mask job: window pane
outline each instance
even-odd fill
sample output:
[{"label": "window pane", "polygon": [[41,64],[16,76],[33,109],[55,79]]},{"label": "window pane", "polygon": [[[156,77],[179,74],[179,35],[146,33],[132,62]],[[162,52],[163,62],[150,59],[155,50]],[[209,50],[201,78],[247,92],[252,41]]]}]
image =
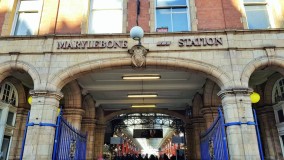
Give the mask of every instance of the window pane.
[{"label": "window pane", "polygon": [[284,122],[284,119],[283,110],[279,110],[278,113],[279,120],[280,124],[282,122]]},{"label": "window pane", "polygon": [[173,17],[173,31],[188,31],[188,23],[186,9],[184,8],[178,8],[180,9],[175,9],[171,10],[173,11],[172,19]]},{"label": "window pane", "polygon": [[8,155],[9,146],[10,142],[10,137],[8,136],[4,136],[1,150],[2,154],[2,158],[1,156],[0,160],[6,160]]},{"label": "window pane", "polygon": [[36,34],[37,29],[39,24],[39,17],[38,13],[20,13],[18,18],[14,35],[32,35]]},{"label": "window pane", "polygon": [[245,6],[246,13],[247,17],[248,25],[249,29],[265,29],[270,28],[270,25],[268,16],[266,8],[266,6]]},{"label": "window pane", "polygon": [[164,6],[170,6],[183,5],[187,5],[186,2],[186,0],[157,0],[157,7]]},{"label": "window pane", "polygon": [[13,126],[14,113],[13,112],[9,112],[8,115],[8,116],[6,124],[12,126]]},{"label": "window pane", "polygon": [[94,11],[92,15],[93,18],[92,19],[90,26],[90,32],[93,33],[122,33],[122,23],[123,19],[122,14],[122,10],[101,10],[99,11]]},{"label": "window pane", "polygon": [[172,31],[171,22],[171,9],[157,9],[156,14],[157,24],[157,28],[166,27],[168,27],[168,31]]}]

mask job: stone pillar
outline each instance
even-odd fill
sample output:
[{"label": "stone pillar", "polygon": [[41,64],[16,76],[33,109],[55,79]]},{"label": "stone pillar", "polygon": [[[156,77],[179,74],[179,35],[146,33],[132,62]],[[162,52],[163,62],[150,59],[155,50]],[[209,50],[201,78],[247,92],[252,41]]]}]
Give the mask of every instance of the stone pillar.
[{"label": "stone pillar", "polygon": [[193,136],[193,128],[192,124],[186,124],[185,126],[185,130],[186,146],[186,154],[185,152],[187,159],[191,160],[190,159],[193,157],[190,155],[193,155],[192,151],[193,151],[192,147],[193,148],[192,144],[193,144],[191,136],[192,138]]},{"label": "stone pillar", "polygon": [[273,108],[272,106],[264,106],[266,107],[261,107],[258,111],[257,109],[258,120],[261,131],[261,138],[263,143],[262,144],[263,146],[265,159],[283,159],[278,133],[276,125],[275,117],[274,113]]},{"label": "stone pillar", "polygon": [[205,121],[206,130],[207,129],[212,125],[214,121],[218,116],[218,107],[203,107],[201,110],[202,113]]},{"label": "stone pillar", "polygon": [[191,160],[197,160],[201,159],[200,146],[200,137],[201,133],[205,132],[206,129],[205,128],[204,119],[201,117],[195,117],[191,119],[191,123],[186,125],[188,133],[186,134],[187,142],[188,153],[188,158]]},{"label": "stone pillar", "polygon": [[104,141],[106,126],[105,124],[97,124],[95,130],[95,141],[94,139],[95,143],[94,154],[95,159],[98,159],[102,157],[103,151]]},{"label": "stone pillar", "polygon": [[93,160],[95,158],[94,155],[95,139],[95,124],[96,120],[94,119],[83,119],[82,124],[82,130],[83,132],[87,132],[88,133],[87,144],[86,159],[89,160]]},{"label": "stone pillar", "polygon": [[81,129],[82,115],[83,115],[85,111],[83,109],[77,108],[66,108],[64,109],[63,110],[63,116],[71,125],[72,123],[72,126],[79,130]]},{"label": "stone pillar", "polygon": [[52,159],[53,146],[54,142],[55,131],[55,127],[51,126],[40,126],[36,124],[43,123],[56,124],[58,113],[59,100],[63,97],[63,94],[58,92],[44,91],[40,90],[30,91],[33,99],[30,112],[30,116],[29,123],[33,123],[37,125],[28,127],[25,146],[24,151],[23,160],[48,160]]},{"label": "stone pillar", "polygon": [[[226,129],[228,145],[230,159],[244,159],[259,160],[260,158],[257,137],[255,127],[254,125],[240,124],[242,125],[232,125],[227,127]],[[246,89],[229,89],[220,91],[218,94],[222,99],[223,111],[224,113],[225,123],[240,122],[245,123],[250,122],[254,122],[254,119],[251,105],[251,101],[249,96],[253,90],[245,88]]]},{"label": "stone pillar", "polygon": [[25,128],[28,112],[30,110],[23,108],[18,108],[17,111],[15,123],[15,128],[13,132],[12,142],[11,145],[10,150],[9,159],[19,159],[20,157],[22,145],[22,142],[24,134]]}]

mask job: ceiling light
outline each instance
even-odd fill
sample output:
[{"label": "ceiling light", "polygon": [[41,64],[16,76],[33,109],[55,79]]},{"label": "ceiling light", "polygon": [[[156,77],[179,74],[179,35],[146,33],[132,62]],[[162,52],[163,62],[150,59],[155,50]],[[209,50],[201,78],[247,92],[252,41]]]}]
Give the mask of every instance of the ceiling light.
[{"label": "ceiling light", "polygon": [[152,98],[157,97],[157,94],[128,94],[128,98]]},{"label": "ceiling light", "polygon": [[126,75],[121,77],[125,80],[136,80],[151,79],[159,79],[162,77],[160,75],[154,74],[153,75],[151,74],[147,75]]},{"label": "ceiling light", "polygon": [[157,106],[153,104],[138,104],[136,105],[132,105],[132,108],[154,108]]}]

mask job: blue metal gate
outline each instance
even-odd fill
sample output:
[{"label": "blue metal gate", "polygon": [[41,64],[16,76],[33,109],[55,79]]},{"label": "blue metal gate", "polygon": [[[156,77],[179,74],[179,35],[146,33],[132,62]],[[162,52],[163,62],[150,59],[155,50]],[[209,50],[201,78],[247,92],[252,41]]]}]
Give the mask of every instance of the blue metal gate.
[{"label": "blue metal gate", "polygon": [[201,146],[200,144],[201,150],[201,158],[204,160],[228,160],[229,158],[228,153],[227,142],[226,138],[225,127],[235,125],[240,125],[244,124],[249,125],[254,125],[256,130],[257,137],[259,150],[260,158],[262,160],[264,160],[264,158],[261,141],[260,137],[260,133],[259,131],[257,118],[255,110],[253,109],[254,122],[249,121],[247,122],[232,122],[224,124],[224,120],[221,108],[219,108],[218,111],[218,117],[211,126],[205,133],[201,135]]},{"label": "blue metal gate", "polygon": [[54,143],[53,154],[52,159],[55,160],[85,160],[86,158],[86,152],[87,134],[83,134],[81,133],[65,120],[60,113],[57,119],[57,126],[55,138]]},{"label": "blue metal gate", "polygon": [[218,112],[218,117],[211,126],[205,133],[201,135],[201,145],[200,143],[201,151],[201,158],[204,160],[227,160],[229,159],[228,155],[227,142],[226,137],[224,124],[224,120],[221,109],[219,107]]}]

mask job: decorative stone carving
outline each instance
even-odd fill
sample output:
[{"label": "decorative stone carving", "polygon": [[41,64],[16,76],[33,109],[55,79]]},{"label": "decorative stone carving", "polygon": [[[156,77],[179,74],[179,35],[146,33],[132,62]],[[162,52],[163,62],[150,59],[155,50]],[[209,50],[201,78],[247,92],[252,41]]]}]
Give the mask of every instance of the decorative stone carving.
[{"label": "decorative stone carving", "polygon": [[228,89],[222,90],[216,94],[223,99],[226,95],[230,95],[243,94],[250,95],[253,91],[253,89],[249,88],[235,88],[231,89]]},{"label": "decorative stone carving", "polygon": [[60,92],[51,91],[43,90],[32,90],[28,93],[34,97],[53,97],[57,99],[59,101],[62,97],[63,99],[63,94]]},{"label": "decorative stone carving", "polygon": [[146,59],[146,55],[149,50],[144,47],[145,46],[140,45],[136,45],[132,47],[129,51],[129,52],[132,56],[132,65],[137,68],[140,68],[145,65]]}]

